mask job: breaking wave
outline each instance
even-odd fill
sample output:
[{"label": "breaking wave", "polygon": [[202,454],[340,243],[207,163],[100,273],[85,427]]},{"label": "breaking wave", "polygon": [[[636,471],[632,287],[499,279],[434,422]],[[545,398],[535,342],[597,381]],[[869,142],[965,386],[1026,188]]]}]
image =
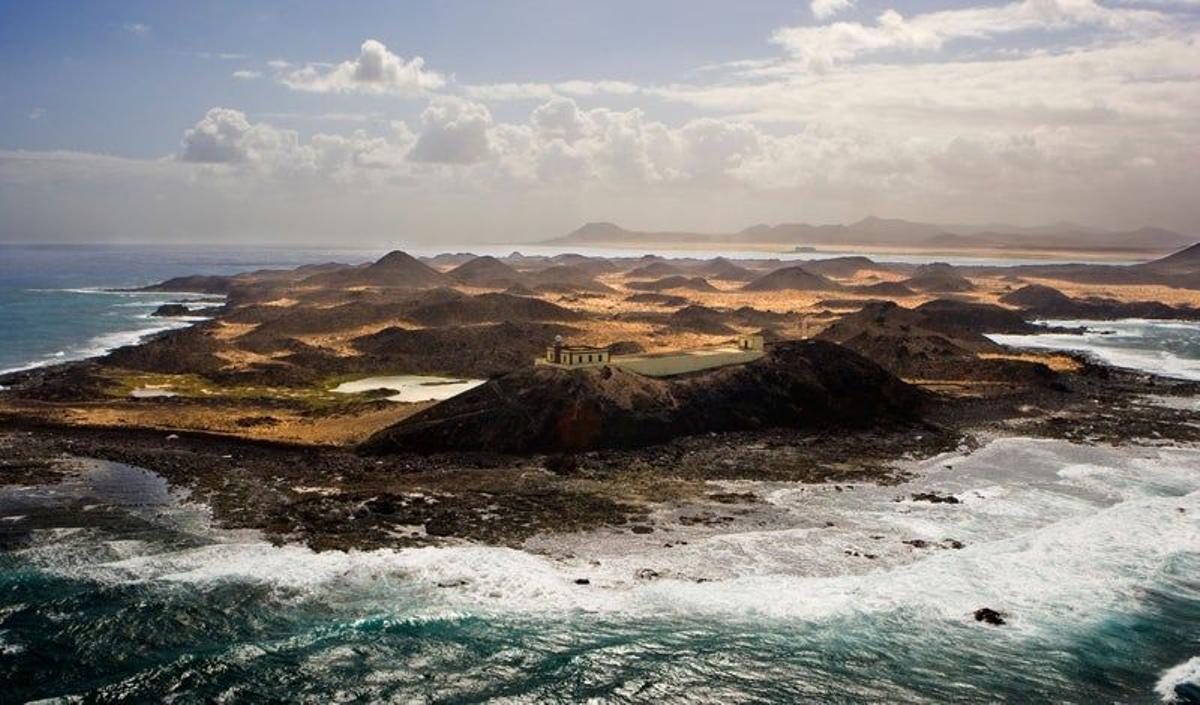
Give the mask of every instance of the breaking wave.
[{"label": "breaking wave", "polygon": [[[523,550],[477,546],[319,553],[295,545],[273,546],[251,535],[212,530],[197,507],[163,497],[126,511],[145,522],[122,532],[95,526],[38,531],[29,545],[11,556],[0,586],[23,618],[15,621],[0,609],[0,639],[22,665],[19,693],[39,697],[74,692],[38,685],[39,659],[59,648],[81,663],[62,675],[63,684],[102,681],[115,692],[147,695],[151,688],[184,684],[200,698],[227,693],[302,698],[328,692],[378,699],[651,700],[888,700],[902,702],[1025,700],[1106,701],[1145,697],[1167,680],[1157,674],[1200,650],[1192,628],[1200,614],[1200,449],[1088,448],[1057,441],[999,439],[972,453],[949,454],[913,465],[914,480],[897,487],[737,483],[767,499],[762,515],[730,533],[689,535],[686,546],[607,530],[580,537],[548,538]],[[29,492],[0,502],[0,514],[32,516],[39,499]],[[1008,623],[998,628],[976,623],[973,611],[985,607],[998,611]],[[954,496],[958,503],[915,502],[910,496],[929,491]],[[123,652],[119,666],[104,655],[79,659],[102,645]],[[134,633],[144,647],[116,646]],[[178,621],[175,636],[154,632]],[[64,613],[62,622],[30,615]]]}]

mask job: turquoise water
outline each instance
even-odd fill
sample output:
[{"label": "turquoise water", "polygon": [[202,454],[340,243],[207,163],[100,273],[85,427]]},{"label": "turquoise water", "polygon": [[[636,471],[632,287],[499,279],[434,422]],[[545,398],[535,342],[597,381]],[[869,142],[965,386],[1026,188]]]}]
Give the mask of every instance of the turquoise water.
[{"label": "turquoise water", "polygon": [[[201,509],[143,470],[94,463],[61,487],[6,489],[0,496],[0,524],[9,552],[0,554],[0,676],[7,702],[76,695],[95,702],[350,702],[1022,702],[1160,702],[1165,675],[1200,654],[1200,450],[1082,448],[1061,442],[1007,439],[974,452],[913,464],[914,481],[894,489],[862,486],[852,493],[768,483],[753,486],[784,519],[692,537],[682,552],[610,532],[543,546],[538,553],[477,546],[316,554],[297,546],[270,546],[250,534],[215,531]],[[931,487],[961,499],[955,506],[893,500]],[[914,549],[901,539],[960,539],[963,549]],[[971,617],[981,605],[1000,609],[1009,623],[995,628]],[[872,561],[846,555],[847,547],[875,550]],[[634,577],[637,565],[660,573],[655,581]]]},{"label": "turquoise water", "polygon": [[1064,350],[1085,353],[1109,365],[1151,372],[1164,376],[1190,380],[1200,380],[1200,322],[1125,319],[1114,321],[1058,320],[1042,321],[1047,325],[1072,328],[1086,328],[1086,332],[1077,334],[991,335],[992,339],[1003,344],[1020,347]]},{"label": "turquoise water", "polygon": [[227,274],[262,268],[292,267],[309,262],[336,261],[362,261],[374,255],[374,251],[252,248],[210,248],[119,246],[41,246],[0,244],[0,372],[93,356],[161,330],[188,325],[188,321],[148,317],[161,303],[196,300],[201,297],[157,294],[107,293],[100,289],[136,287],[187,274]]}]

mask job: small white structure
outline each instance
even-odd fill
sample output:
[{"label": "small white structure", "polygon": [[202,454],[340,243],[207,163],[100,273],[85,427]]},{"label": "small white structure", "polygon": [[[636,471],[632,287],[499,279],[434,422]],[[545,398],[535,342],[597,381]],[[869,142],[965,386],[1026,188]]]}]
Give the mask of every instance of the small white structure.
[{"label": "small white structure", "polygon": [[764,349],[764,336],[756,334],[754,335],[746,335],[740,336],[737,340],[737,346],[740,350],[747,351],[755,351],[762,352]]},{"label": "small white structure", "polygon": [[622,355],[613,356],[609,347],[573,346],[565,345],[560,337],[556,337],[554,344],[548,347],[544,358],[537,359],[535,364],[570,369],[609,365],[649,377],[667,377],[731,365],[746,364],[764,356],[764,340],[762,335],[742,335],[731,343],[669,352]]},{"label": "small white structure", "polygon": [[611,363],[611,351],[609,347],[597,347],[578,345],[566,345],[561,336],[556,336],[554,343],[547,347],[545,358],[537,362],[541,364],[565,368],[576,368],[602,366]]}]

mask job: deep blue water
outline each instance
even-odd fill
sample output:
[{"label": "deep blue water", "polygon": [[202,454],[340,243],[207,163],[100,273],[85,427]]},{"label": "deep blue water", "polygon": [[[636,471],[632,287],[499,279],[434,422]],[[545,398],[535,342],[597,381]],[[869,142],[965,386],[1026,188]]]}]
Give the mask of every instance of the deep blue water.
[{"label": "deep blue water", "polygon": [[116,346],[133,343],[142,335],[187,323],[147,317],[159,304],[197,298],[159,294],[108,294],[100,289],[136,287],[187,274],[228,274],[262,268],[293,267],[304,263],[331,261],[360,262],[380,254],[376,251],[350,250],[117,246],[45,246],[0,244],[0,371],[96,355]]},{"label": "deep blue water", "polygon": [[[61,486],[0,490],[0,653],[0,702],[79,696],[87,702],[480,702],[1155,703],[1200,666],[1200,507],[1200,450],[1088,449],[1063,443],[1014,439],[975,452],[916,465],[912,485],[841,493],[760,487],[775,507],[837,528],[735,527],[723,536],[691,536],[688,548],[667,549],[615,534],[575,540],[569,553],[549,556],[480,546],[321,554],[212,529],[201,511],[148,472],[96,462]],[[893,497],[934,486],[964,499],[958,506],[894,502]],[[916,550],[899,541],[913,537],[962,539],[961,550]],[[979,605],[1002,610],[1008,624],[993,628],[971,618]],[[872,565],[844,553],[865,543],[878,553]],[[647,581],[633,575],[637,566],[652,566],[662,577]],[[618,555],[603,547],[624,540]]]}]

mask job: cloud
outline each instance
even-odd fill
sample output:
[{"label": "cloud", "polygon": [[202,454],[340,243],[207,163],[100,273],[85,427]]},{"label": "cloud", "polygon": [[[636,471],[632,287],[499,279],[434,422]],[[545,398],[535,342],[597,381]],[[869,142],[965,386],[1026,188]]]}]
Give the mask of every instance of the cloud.
[{"label": "cloud", "polygon": [[819,20],[824,20],[844,10],[848,9],[854,5],[854,0],[810,0],[810,8],[813,16]]},{"label": "cloud", "polygon": [[201,51],[194,54],[197,58],[209,60],[214,59],[227,61],[248,59],[248,55],[243,53],[229,52],[215,52]]},{"label": "cloud", "polygon": [[[905,16],[890,10],[873,20],[782,28],[773,35],[777,56],[733,61],[690,74],[691,83],[640,85],[618,80],[518,81],[464,86],[425,69],[420,59],[402,59],[371,40],[353,62],[297,66],[278,59],[258,68],[278,81],[301,80],[306,91],[427,96],[419,121],[391,122],[392,112],[365,112],[360,100],[339,101],[323,114],[211,109],[185,131],[173,159],[129,160],[65,153],[0,153],[0,206],[11,224],[63,231],[108,217],[111,232],[123,233],[124,217],[110,203],[161,198],[168,202],[149,231],[169,230],[182,212],[194,228],[253,227],[281,232],[394,232],[404,227],[435,237],[554,234],[587,219],[612,219],[637,227],[724,229],[767,220],[846,221],[873,212],[934,221],[1075,220],[1134,226],[1150,222],[1200,232],[1200,202],[1190,194],[1200,135],[1200,38],[1190,9],[1173,13],[1166,3],[1099,6],[1094,0],[1023,0]],[[523,115],[512,105],[496,108],[487,101],[532,101]]]},{"label": "cloud", "polygon": [[185,131],[176,161],[233,170],[262,185],[273,182],[318,184],[325,182],[342,183],[364,179],[366,173],[388,168],[399,168],[405,164],[405,158],[416,138],[404,122],[392,122],[385,135],[371,134],[364,130],[355,130],[348,134],[315,133],[305,142],[295,130],[280,128],[265,122],[252,122],[242,111],[218,107],[211,109],[191,128]]},{"label": "cloud", "polygon": [[185,132],[181,144],[182,150],[178,156],[181,161],[199,163],[222,164],[281,162],[290,160],[299,151],[299,138],[295,131],[278,129],[264,123],[251,123],[243,112],[231,108],[216,107],[209,110],[203,118]]},{"label": "cloud", "polygon": [[139,37],[143,37],[149,35],[151,31],[151,27],[147,24],[134,22],[135,23],[127,23],[123,25],[124,30]]},{"label": "cloud", "polygon": [[463,93],[472,99],[492,101],[527,100],[543,100],[556,96],[595,97],[608,95],[623,96],[635,95],[643,90],[637,85],[631,82],[618,80],[569,80],[555,83],[526,82],[522,83],[500,83],[462,86]]},{"label": "cloud", "polygon": [[487,160],[492,151],[489,133],[493,123],[491,114],[484,105],[452,96],[441,96],[433,99],[421,115],[422,129],[409,158],[414,161],[455,164],[469,164]]},{"label": "cloud", "polygon": [[293,90],[318,93],[346,93],[391,94],[415,96],[442,88],[447,82],[439,73],[425,69],[424,61],[420,56],[407,60],[391,52],[383,43],[369,38],[362,43],[358,57],[335,65],[310,63],[298,69],[280,74],[280,82]]},{"label": "cloud", "polygon": [[236,70],[231,74],[233,78],[243,80],[253,80],[261,78],[263,74],[259,71],[242,69],[243,70]]},{"label": "cloud", "polygon": [[891,8],[882,13],[872,26],[854,22],[839,22],[818,26],[797,26],[780,28],[772,34],[770,40],[779,45],[796,61],[811,70],[822,71],[867,54],[889,51],[923,52],[939,50],[948,42],[961,39],[986,39],[999,35],[1025,31],[1058,31],[1084,26],[1115,32],[1135,32],[1161,28],[1165,23],[1164,16],[1155,11],[1105,7],[1092,0],[1020,0],[1006,5],[971,7],[920,14],[907,18]]}]

